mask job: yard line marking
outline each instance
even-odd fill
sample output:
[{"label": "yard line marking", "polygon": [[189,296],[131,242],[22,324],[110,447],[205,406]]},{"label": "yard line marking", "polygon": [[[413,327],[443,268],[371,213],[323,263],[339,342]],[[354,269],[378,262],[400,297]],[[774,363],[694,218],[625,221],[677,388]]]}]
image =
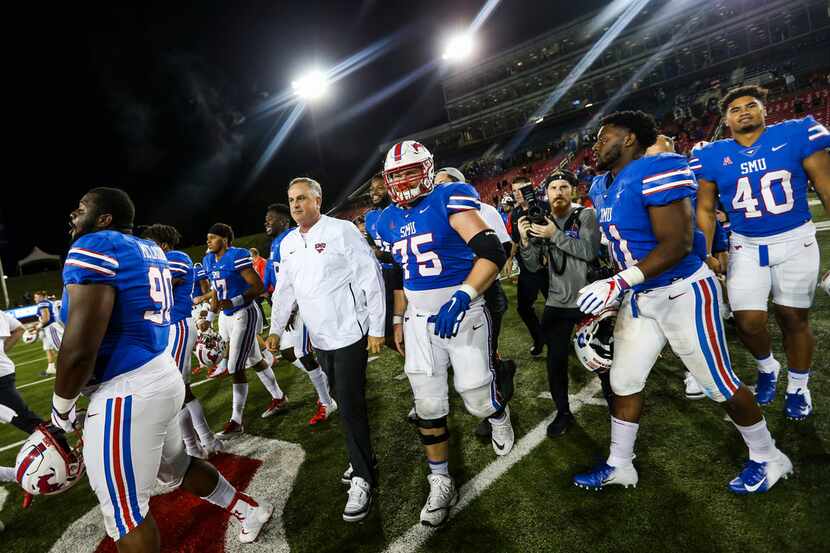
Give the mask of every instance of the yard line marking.
[{"label": "yard line marking", "polygon": [[8,450],[13,449],[25,443],[26,439],[13,443],[6,446],[0,447],[0,452],[2,452]]},{"label": "yard line marking", "polygon": [[43,361],[47,359],[47,357],[44,357],[40,358],[20,363],[15,363],[16,368],[17,367],[29,364]]},{"label": "yard line marking", "polygon": [[[506,456],[497,458],[486,467],[471,480],[462,485],[459,491],[459,500],[455,507],[450,511],[448,518],[452,518],[479,496],[499,478],[528,454],[546,438],[546,427],[553,419],[555,415],[550,415],[543,420],[515,444],[513,450]],[[392,543],[385,551],[397,553],[413,552],[421,548],[426,541],[435,533],[438,529],[421,525],[420,521]],[[601,388],[599,380],[594,379],[575,395],[570,396],[572,414],[578,412]]]},{"label": "yard line marking", "polygon": [[50,381],[55,379],[55,377],[53,376],[41,380],[35,381],[15,387],[18,390],[31,386],[45,382]]},{"label": "yard line marking", "polygon": [[[593,397],[583,402],[585,405],[600,406],[606,406],[607,404],[604,398]],[[552,400],[551,392],[541,392],[536,398],[543,399]]]}]

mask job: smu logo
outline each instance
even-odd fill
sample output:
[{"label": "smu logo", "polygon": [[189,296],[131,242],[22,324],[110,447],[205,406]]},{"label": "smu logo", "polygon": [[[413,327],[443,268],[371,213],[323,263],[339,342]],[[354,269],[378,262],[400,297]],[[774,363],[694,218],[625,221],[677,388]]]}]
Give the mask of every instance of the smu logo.
[{"label": "smu logo", "polygon": [[324,243],[316,243],[314,247],[318,253],[322,253],[324,250],[326,246],[326,244]]}]

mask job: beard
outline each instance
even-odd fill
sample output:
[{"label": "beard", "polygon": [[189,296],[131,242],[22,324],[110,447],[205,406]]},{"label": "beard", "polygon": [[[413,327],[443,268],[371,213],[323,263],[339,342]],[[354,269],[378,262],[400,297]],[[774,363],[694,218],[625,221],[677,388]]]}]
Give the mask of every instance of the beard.
[{"label": "beard", "polygon": [[606,171],[611,169],[621,157],[622,153],[622,144],[618,143],[610,148],[604,158],[597,157],[596,169],[600,171]]},{"label": "beard", "polygon": [[741,133],[749,133],[753,132],[757,130],[761,127],[761,123],[754,121],[750,121],[739,125],[737,130]]}]

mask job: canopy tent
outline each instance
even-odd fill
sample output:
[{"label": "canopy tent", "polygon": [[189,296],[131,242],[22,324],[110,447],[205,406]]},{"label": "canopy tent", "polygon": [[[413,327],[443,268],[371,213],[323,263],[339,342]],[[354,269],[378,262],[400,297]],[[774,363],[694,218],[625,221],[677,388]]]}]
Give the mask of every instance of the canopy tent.
[{"label": "canopy tent", "polygon": [[61,267],[61,260],[60,256],[47,253],[35,246],[29,254],[18,262],[18,274],[22,276],[24,267],[33,263],[48,262],[53,262],[59,270]]}]

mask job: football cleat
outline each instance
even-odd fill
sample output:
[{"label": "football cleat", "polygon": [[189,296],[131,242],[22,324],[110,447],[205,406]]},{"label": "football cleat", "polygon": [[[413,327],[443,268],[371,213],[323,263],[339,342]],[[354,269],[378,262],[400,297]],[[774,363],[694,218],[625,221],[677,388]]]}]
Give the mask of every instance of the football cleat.
[{"label": "football cleat", "polygon": [[544,352],[544,345],[542,344],[535,344],[530,348],[529,352],[531,356],[535,358],[538,357],[542,356]]},{"label": "football cleat", "polygon": [[203,450],[210,456],[223,451],[224,450],[224,446],[221,440],[215,437],[206,445],[202,444]]},{"label": "football cleat", "polygon": [[357,476],[353,476],[350,481],[350,488],[348,492],[348,498],[342,516],[344,521],[349,522],[357,522],[362,520],[368,515],[372,502],[372,492],[371,487],[367,481],[361,477]]},{"label": "football cleat", "polygon": [[56,368],[53,364],[52,366],[48,366],[46,370],[44,371],[46,375],[56,375]]},{"label": "football cleat", "polygon": [[218,439],[223,440],[229,439],[240,435],[244,433],[244,429],[243,425],[232,420],[230,420],[224,425],[223,430],[215,434]]},{"label": "football cleat", "polygon": [[209,455],[205,449],[198,442],[192,447],[186,447],[186,452],[188,456],[199,459],[203,460],[207,459]]},{"label": "football cleat", "polygon": [[694,400],[701,399],[705,397],[705,395],[700,385],[694,376],[688,371],[685,378],[685,396],[687,399]]},{"label": "football cleat", "polygon": [[638,481],[638,474],[633,464],[619,467],[613,467],[603,462],[587,473],[579,474],[574,476],[573,481],[576,486],[585,489],[597,491],[608,485],[614,484],[621,485],[627,488],[631,486],[636,488]]},{"label": "football cleat", "polygon": [[736,494],[743,495],[766,492],[781,478],[787,479],[793,471],[793,466],[790,460],[786,455],[779,451],[779,457],[769,462],[758,462],[750,460],[745,464],[740,474],[728,483],[729,490]]},{"label": "football cleat", "polygon": [[512,449],[515,440],[515,436],[510,417],[509,407],[506,406],[504,411],[505,419],[503,422],[499,423],[490,420],[491,428],[491,442],[495,453],[499,456],[507,455]]},{"label": "football cleat", "polygon": [[758,371],[758,375],[755,392],[756,398],[758,405],[766,405],[770,403],[774,400],[776,394],[776,390],[780,366],[774,372],[766,372]]},{"label": "football cleat", "polygon": [[795,393],[786,393],[785,410],[786,417],[790,420],[799,421],[804,420],[811,415],[813,408],[810,393],[808,389],[803,389],[799,388]]},{"label": "football cleat", "polygon": [[317,404],[317,410],[315,414],[309,421],[309,425],[314,426],[320,423],[325,421],[337,410],[338,406],[336,402],[332,400],[331,404],[327,406],[318,401]]},{"label": "football cleat", "polygon": [[283,410],[287,407],[287,396],[283,394],[283,397],[278,399],[274,398],[273,397],[268,407],[261,415],[261,418],[267,418],[272,416]]},{"label": "football cleat", "polygon": [[453,480],[450,476],[439,474],[430,474],[427,476],[430,486],[430,492],[426,502],[420,513],[420,521],[422,525],[433,527],[439,526],[446,520],[449,515],[450,510],[458,501],[458,493]]}]

